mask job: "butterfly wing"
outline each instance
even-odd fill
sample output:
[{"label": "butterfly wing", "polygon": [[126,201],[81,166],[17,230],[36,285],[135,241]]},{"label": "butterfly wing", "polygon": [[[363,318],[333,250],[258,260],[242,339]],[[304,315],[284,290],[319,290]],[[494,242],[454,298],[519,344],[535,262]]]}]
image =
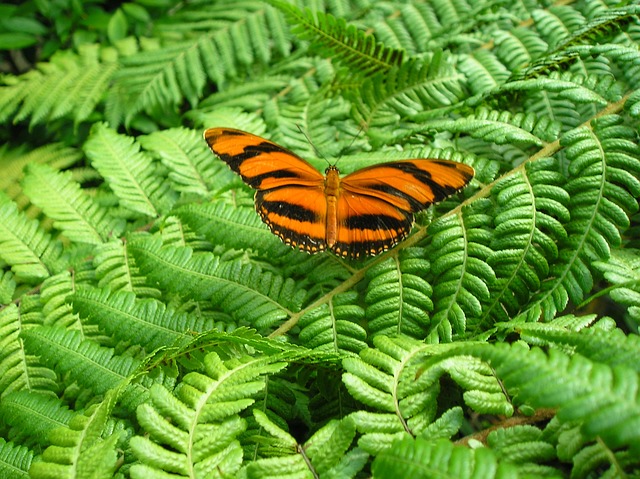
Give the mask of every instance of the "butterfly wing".
[{"label": "butterfly wing", "polygon": [[309,252],[317,252],[325,249],[326,198],[324,196],[324,176],[307,162],[292,152],[266,139],[238,130],[227,128],[212,128],[205,131],[204,136],[212,151],[224,161],[232,170],[240,175],[246,184],[257,190],[255,198],[256,208],[262,219],[270,228],[272,232],[278,236],[286,243]]},{"label": "butterfly wing", "polygon": [[474,172],[473,168],[453,161],[441,160],[415,159],[388,163],[364,168],[344,177],[341,181],[341,192],[338,200],[337,211],[338,230],[336,242],[331,248],[335,253],[343,256],[358,257],[364,254],[377,254],[392,247],[408,235],[412,227],[414,214],[462,189],[473,178]]}]

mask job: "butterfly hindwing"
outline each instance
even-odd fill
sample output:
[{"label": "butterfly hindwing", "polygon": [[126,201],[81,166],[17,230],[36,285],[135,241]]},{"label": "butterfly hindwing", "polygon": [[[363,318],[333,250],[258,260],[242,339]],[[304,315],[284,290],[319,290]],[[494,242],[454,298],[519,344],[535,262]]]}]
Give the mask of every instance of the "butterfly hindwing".
[{"label": "butterfly hindwing", "polygon": [[293,186],[256,192],[256,208],[262,219],[269,227],[273,233],[280,237],[285,243],[310,253],[326,250],[326,198],[322,188],[299,187]]},{"label": "butterfly hindwing", "polygon": [[337,214],[339,224],[336,241],[331,250],[338,255],[356,258],[365,255],[375,255],[392,247],[407,236],[413,224],[413,215],[409,212],[400,209],[386,201],[375,196],[362,194],[355,194],[345,190],[338,199]]}]

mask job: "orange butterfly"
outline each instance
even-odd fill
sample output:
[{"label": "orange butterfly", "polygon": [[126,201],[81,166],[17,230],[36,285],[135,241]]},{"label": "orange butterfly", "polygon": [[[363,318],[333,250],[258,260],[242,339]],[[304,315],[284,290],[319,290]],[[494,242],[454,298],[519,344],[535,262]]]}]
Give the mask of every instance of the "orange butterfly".
[{"label": "orange butterfly", "polygon": [[358,258],[363,255],[375,255],[392,247],[407,236],[412,227],[414,214],[464,188],[475,174],[472,167],[457,162],[432,159],[417,159],[391,162],[360,169],[340,179],[338,167],[331,166],[326,169],[324,176],[311,165],[294,153],[266,139],[238,130],[227,128],[211,128],[204,131],[204,137],[213,152],[241,177],[245,183],[256,190],[255,201],[257,211],[273,233],[280,237],[285,243],[310,253],[328,250],[341,257]]}]

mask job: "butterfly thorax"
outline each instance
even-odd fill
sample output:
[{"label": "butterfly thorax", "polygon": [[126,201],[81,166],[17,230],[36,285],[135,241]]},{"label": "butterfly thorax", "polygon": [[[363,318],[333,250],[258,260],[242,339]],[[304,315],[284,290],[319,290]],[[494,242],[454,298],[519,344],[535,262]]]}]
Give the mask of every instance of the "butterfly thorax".
[{"label": "butterfly thorax", "polygon": [[326,169],[325,186],[324,191],[326,198],[327,207],[326,222],[326,242],[329,249],[333,247],[337,240],[338,231],[337,216],[337,209],[339,193],[340,183],[339,171],[334,164]]}]

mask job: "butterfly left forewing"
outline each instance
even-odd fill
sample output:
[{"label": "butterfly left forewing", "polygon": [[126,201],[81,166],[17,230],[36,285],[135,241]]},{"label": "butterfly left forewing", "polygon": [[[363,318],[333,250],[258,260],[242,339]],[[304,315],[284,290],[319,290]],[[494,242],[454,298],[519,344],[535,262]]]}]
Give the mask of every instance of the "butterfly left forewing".
[{"label": "butterfly left forewing", "polygon": [[210,128],[205,131],[204,137],[213,152],[228,165],[232,170],[240,175],[245,183],[256,190],[266,190],[291,185],[311,186],[322,184],[324,180],[323,175],[307,162],[289,150],[268,140],[246,132],[229,128]]}]

